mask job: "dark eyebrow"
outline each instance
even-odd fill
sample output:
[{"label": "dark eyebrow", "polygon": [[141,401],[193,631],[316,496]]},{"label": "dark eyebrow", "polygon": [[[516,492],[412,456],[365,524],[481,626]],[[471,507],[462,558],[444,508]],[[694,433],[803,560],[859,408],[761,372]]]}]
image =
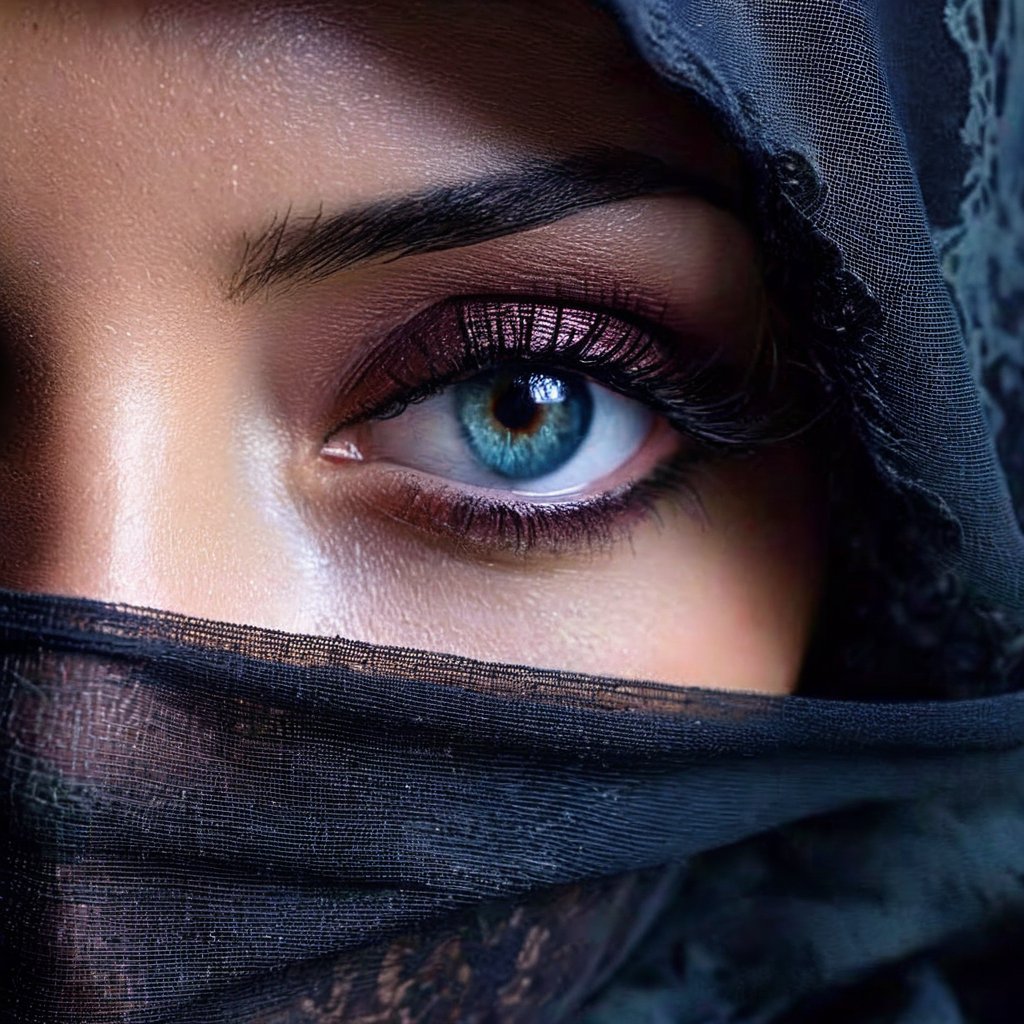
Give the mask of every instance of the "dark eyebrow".
[{"label": "dark eyebrow", "polygon": [[229,296],[241,301],[276,285],[316,281],[371,259],[395,260],[408,255],[465,246],[547,224],[586,209],[646,194],[681,192],[697,195],[719,207],[734,209],[740,204],[732,189],[714,179],[670,165],[654,157],[633,151],[604,150],[580,153],[559,161],[535,163],[480,179],[433,187],[404,196],[387,198],[329,216],[322,212],[300,221],[289,214],[275,218],[267,230],[246,240],[241,263],[229,285]]}]

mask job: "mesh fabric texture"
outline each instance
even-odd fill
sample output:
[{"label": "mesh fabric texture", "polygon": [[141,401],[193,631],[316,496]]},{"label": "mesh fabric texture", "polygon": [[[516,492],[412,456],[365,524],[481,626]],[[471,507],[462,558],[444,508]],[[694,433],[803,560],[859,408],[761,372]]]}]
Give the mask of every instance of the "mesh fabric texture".
[{"label": "mesh fabric texture", "polygon": [[[865,802],[892,805],[1000,791],[1019,776],[1024,756],[1024,694],[973,702],[863,703],[768,697],[593,679],[219,624],[66,599],[2,594],[4,794],[10,812],[5,855],[6,1015],[17,1021],[108,1021],[387,1020],[416,1005],[420,1020],[557,1020],[583,998],[598,979],[637,925],[668,896],[662,866],[802,818]],[[452,953],[434,1005],[424,999],[422,979],[382,971],[385,957],[402,959],[388,939],[495,900],[524,902],[533,937],[505,917],[489,928],[476,919],[447,924],[467,945],[466,960]],[[496,977],[513,988],[504,1006],[495,1004]],[[567,895],[566,887],[596,881],[600,888]],[[544,957],[523,953],[531,943],[550,949]],[[311,976],[328,988],[319,1004]],[[452,982],[471,991],[463,1006]]]},{"label": "mesh fabric texture", "polygon": [[916,4],[908,0],[638,0],[607,5],[613,8],[640,52],[665,79],[704,97],[752,166],[761,170],[763,192],[783,194],[808,235],[828,245],[835,260],[818,271],[832,317],[832,352],[822,353],[843,379],[861,436],[879,474],[899,489],[922,495],[949,526],[940,552],[977,598],[1018,614],[1024,609],[1024,541],[995,443],[999,440],[1009,461],[1019,449],[1006,423],[1018,415],[1022,382],[1021,308],[1024,303],[1022,172],[1024,118],[1014,116],[1022,105],[1021,4],[1016,0]]}]

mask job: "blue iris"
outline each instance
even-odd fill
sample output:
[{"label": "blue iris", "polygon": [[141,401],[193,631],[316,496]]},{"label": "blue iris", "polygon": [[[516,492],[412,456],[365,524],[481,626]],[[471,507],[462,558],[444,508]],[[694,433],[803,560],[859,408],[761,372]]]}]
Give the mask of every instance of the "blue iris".
[{"label": "blue iris", "polygon": [[593,400],[589,386],[584,379],[574,376],[505,369],[482,374],[456,385],[454,391],[456,415],[464,438],[476,458],[490,471],[509,479],[531,479],[545,476],[559,469],[576,453],[589,431],[593,414]]}]

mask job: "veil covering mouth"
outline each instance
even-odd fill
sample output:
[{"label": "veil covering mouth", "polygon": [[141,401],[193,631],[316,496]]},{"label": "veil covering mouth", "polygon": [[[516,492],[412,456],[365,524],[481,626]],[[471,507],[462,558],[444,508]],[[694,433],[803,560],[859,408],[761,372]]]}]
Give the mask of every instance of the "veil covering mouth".
[{"label": "veil covering mouth", "polygon": [[228,624],[71,598],[0,591],[4,977],[1,1019],[24,1024],[437,1021],[796,1024],[817,1020],[902,1024],[1010,1021],[1023,996],[1012,954],[1024,936],[1024,699],[1020,661],[1024,590],[1024,160],[1024,5],[1018,0],[876,3],[866,0],[620,0],[602,4],[665,83],[700,97],[746,162],[770,282],[828,383],[840,449],[833,464],[833,555],[822,624],[797,695],[775,697],[581,676]]}]

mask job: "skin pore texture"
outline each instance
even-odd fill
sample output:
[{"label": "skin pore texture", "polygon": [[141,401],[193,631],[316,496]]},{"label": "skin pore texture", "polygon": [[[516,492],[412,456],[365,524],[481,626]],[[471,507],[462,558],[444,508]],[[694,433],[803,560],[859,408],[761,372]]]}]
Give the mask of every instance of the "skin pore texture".
[{"label": "skin pore texture", "polygon": [[[526,545],[507,525],[452,515],[406,449],[373,458],[373,437],[362,460],[325,456],[324,441],[367,409],[367,373],[390,352],[392,381],[412,372],[394,340],[424,310],[443,310],[415,336],[418,351],[455,342],[462,298],[507,299],[571,310],[584,326],[595,309],[658,333],[682,377],[715,360],[743,369],[762,346],[766,310],[756,245],[741,219],[713,197],[740,193],[738,161],[696,108],[649,77],[609,19],[581,3],[139,4],[0,2],[0,554],[0,586],[112,600],[306,633],[330,634],[496,660],[693,685],[784,692],[794,687],[814,615],[821,563],[820,488],[809,457],[797,443],[768,444],[742,456],[713,449],[685,465],[685,479],[594,525],[562,515],[557,535]],[[584,153],[644,154],[713,189],[610,190],[510,232],[401,256],[402,245],[317,276],[238,287],[242,254],[277,224],[260,252],[273,258],[338,213],[562,164]],[[398,418],[359,428],[379,438]]]}]

